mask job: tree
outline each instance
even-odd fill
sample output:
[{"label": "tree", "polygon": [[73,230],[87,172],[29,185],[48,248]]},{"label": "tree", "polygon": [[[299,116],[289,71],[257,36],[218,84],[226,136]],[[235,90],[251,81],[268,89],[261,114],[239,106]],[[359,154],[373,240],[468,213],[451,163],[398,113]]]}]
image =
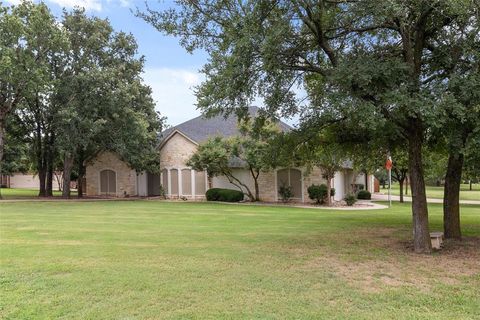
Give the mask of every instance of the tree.
[{"label": "tree", "polygon": [[[239,121],[239,129],[240,135],[229,138],[214,138],[201,145],[196,153],[189,160],[188,165],[197,170],[206,170],[209,177],[224,176],[234,185],[247,195],[251,201],[260,201],[259,177],[262,172],[275,166],[274,159],[271,158],[271,147],[275,137],[279,132],[277,125],[273,122],[258,118],[254,119],[248,118]],[[234,175],[233,167],[247,169],[254,183],[254,190],[252,191],[249,186]]]},{"label": "tree", "polygon": [[70,197],[70,180],[73,167],[76,161],[80,182],[84,174],[84,160],[99,150],[106,149],[116,152],[135,169],[140,170],[159,167],[151,164],[159,161],[155,147],[157,134],[161,128],[162,119],[155,111],[150,89],[142,84],[141,74],[143,70],[144,61],[143,57],[137,57],[137,45],[133,36],[123,33],[115,33],[107,20],[87,17],[83,10],[75,9],[72,13],[64,12],[63,25],[67,33],[70,45],[63,62],[61,80],[54,100],[61,106],[57,122],[57,137],[59,149],[63,158],[63,197]]},{"label": "tree", "polygon": [[[462,179],[462,171],[465,161],[465,154],[469,140],[478,130],[480,126],[480,73],[478,69],[480,65],[480,55],[477,49],[475,53],[470,53],[476,55],[476,59],[472,61],[468,59],[471,55],[467,53],[465,59],[472,64],[477,64],[477,68],[473,70],[471,66],[459,67],[458,74],[452,74],[448,81],[448,85],[445,97],[445,101],[441,106],[441,111],[448,115],[442,123],[440,136],[441,134],[445,139],[444,143],[448,152],[448,159],[445,176],[444,197],[444,234],[446,238],[461,239],[460,212],[460,187]],[[480,23],[475,29],[477,36],[480,32]],[[480,45],[480,40],[477,40],[477,46]]]},{"label": "tree", "polygon": [[471,192],[473,183],[480,183],[480,132],[476,132],[476,134],[472,136],[467,146],[465,155],[464,168],[464,174],[466,179],[469,183],[469,189]]},{"label": "tree", "polygon": [[54,173],[61,162],[63,197],[70,197],[70,179],[78,175],[81,196],[81,180],[85,173],[84,160],[104,148],[116,152],[136,170],[158,171],[157,135],[164,120],[155,110],[150,88],[144,85],[141,76],[145,59],[137,56],[137,44],[132,35],[114,32],[108,20],[87,16],[81,8],[70,12],[64,11],[61,23],[57,22],[45,5],[25,2],[17,7],[13,6],[9,9],[0,8],[0,22],[2,58],[0,66],[2,95],[2,110],[17,116],[20,126],[25,130],[24,137],[30,143],[36,169],[40,179],[40,196],[51,195]]},{"label": "tree", "polygon": [[57,48],[61,39],[58,35],[56,23],[47,6],[42,3],[37,5],[27,0],[16,6],[6,7],[0,6],[0,62],[0,167],[3,159],[6,122],[8,115],[14,112],[26,95],[32,92],[32,88],[42,87],[47,85],[49,78],[47,58],[49,54]]},{"label": "tree", "polygon": [[408,159],[406,153],[398,151],[393,153],[392,154],[393,165],[392,170],[392,179],[399,183],[400,195],[400,202],[403,203],[404,201],[404,183],[408,176]]},{"label": "tree", "polygon": [[[429,67],[441,59],[434,54],[438,38],[459,19],[472,16],[475,12],[470,1],[424,1],[406,2],[309,0],[305,1],[217,1],[186,1],[178,1],[178,8],[157,12],[147,7],[147,13],[137,12],[141,17],[161,31],[181,38],[181,42],[189,52],[201,48],[209,54],[210,59],[203,69],[207,79],[197,90],[198,105],[201,110],[230,112],[240,106],[245,106],[256,97],[261,97],[271,114],[281,110],[283,115],[295,113],[298,105],[292,88],[297,84],[305,84],[305,80],[313,79],[321,90],[309,91],[309,100],[339,117],[356,118],[364,125],[374,118],[395,127],[408,146],[409,168],[413,198],[414,251],[419,252],[431,252],[422,152],[427,125],[426,118],[436,100],[429,87],[432,79],[441,78],[442,73]],[[337,92],[343,99],[338,99]]]},{"label": "tree", "polygon": [[188,161],[187,165],[198,171],[206,171],[209,178],[220,176],[225,176],[231,184],[237,187],[241,191],[248,196],[251,201],[255,201],[255,196],[248,186],[234,175],[231,165],[231,162],[233,158],[233,147],[228,141],[220,137],[216,137],[208,140],[199,146],[197,150]]}]

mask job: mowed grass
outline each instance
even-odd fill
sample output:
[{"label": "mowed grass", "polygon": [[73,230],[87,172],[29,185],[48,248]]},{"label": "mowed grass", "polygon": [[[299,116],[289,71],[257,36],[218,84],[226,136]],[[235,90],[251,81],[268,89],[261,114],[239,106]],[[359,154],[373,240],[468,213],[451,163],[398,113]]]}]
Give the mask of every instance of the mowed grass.
[{"label": "mowed grass", "polygon": [[[9,200],[17,199],[34,198],[38,197],[39,190],[37,189],[33,189],[13,188],[2,188],[0,191],[3,198]],[[61,192],[57,190],[53,190],[53,197],[57,197],[61,196]]]},{"label": "mowed grass", "polygon": [[[476,200],[480,201],[480,184],[472,184],[472,190],[469,190],[469,184],[462,184],[460,192],[460,200]],[[443,199],[444,193],[444,187],[442,186],[439,187],[435,186],[427,186],[426,189],[427,197],[430,198]],[[392,183],[392,195],[400,195],[399,184],[397,183]],[[380,185],[380,192],[386,194],[388,193],[388,183],[387,188],[383,189]],[[409,194],[406,196],[411,196],[410,185],[408,190]]]},{"label": "mowed grass", "polygon": [[[409,205],[395,204],[392,209],[364,211],[341,211],[265,206],[151,201],[111,201],[105,202],[21,202],[0,204],[1,258],[0,318],[9,319],[478,319],[480,314],[480,206],[462,206],[462,225],[465,239],[462,243],[448,242],[442,252],[431,255],[417,255],[411,252],[411,217]],[[430,205],[430,222],[433,230],[441,230],[441,205]]]}]

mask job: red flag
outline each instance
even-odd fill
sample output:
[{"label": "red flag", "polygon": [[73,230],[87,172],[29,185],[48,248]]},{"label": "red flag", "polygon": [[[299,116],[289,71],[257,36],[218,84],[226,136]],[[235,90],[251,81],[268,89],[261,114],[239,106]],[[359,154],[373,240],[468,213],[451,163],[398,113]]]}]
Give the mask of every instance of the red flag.
[{"label": "red flag", "polygon": [[386,162],[385,167],[387,170],[391,170],[391,169],[393,165],[393,161],[392,163],[391,157],[388,157],[387,161]]}]

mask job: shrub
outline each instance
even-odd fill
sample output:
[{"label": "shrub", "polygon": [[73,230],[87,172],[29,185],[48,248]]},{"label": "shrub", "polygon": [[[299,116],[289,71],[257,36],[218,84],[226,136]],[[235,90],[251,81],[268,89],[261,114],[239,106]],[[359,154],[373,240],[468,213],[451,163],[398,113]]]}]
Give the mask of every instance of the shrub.
[{"label": "shrub", "polygon": [[279,195],[280,195],[283,202],[288,202],[293,196],[293,188],[290,186],[286,185],[282,185],[279,189]]},{"label": "shrub", "polygon": [[241,191],[228,189],[214,188],[207,190],[206,195],[206,199],[209,201],[213,201],[234,202],[238,202],[243,200],[244,196],[244,195]]},{"label": "shrub", "polygon": [[164,199],[166,199],[166,191],[164,187],[162,186],[164,185],[160,185],[159,190],[159,196],[163,198]]},{"label": "shrub", "polygon": [[353,206],[353,204],[357,201],[355,195],[353,194],[347,194],[344,199],[348,207],[349,206]]},{"label": "shrub", "polygon": [[[327,199],[327,187],[325,184],[317,185],[314,184],[307,188],[310,200],[315,200],[317,204],[319,204],[324,203]],[[335,189],[331,187],[330,193],[331,191],[331,196],[335,196]]]},{"label": "shrub", "polygon": [[367,190],[363,190],[359,191],[357,195],[357,199],[367,200],[371,200],[371,193]]}]

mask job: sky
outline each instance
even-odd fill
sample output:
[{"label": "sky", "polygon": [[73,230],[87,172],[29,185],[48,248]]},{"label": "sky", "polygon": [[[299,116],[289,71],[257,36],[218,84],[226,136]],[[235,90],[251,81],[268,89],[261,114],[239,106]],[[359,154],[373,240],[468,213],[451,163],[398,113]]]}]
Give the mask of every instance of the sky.
[{"label": "sky", "polygon": [[[144,77],[145,83],[151,87],[153,92],[153,97],[156,102],[156,108],[162,115],[167,117],[167,123],[172,126],[200,115],[195,106],[196,99],[193,93],[193,87],[201,83],[202,77],[199,70],[207,60],[206,54],[200,51],[190,55],[179,44],[176,38],[164,35],[141,19],[134,16],[135,7],[142,9],[146,8],[144,0],[44,0],[55,16],[60,17],[63,8],[70,9],[76,6],[84,7],[89,15],[93,15],[109,19],[115,30],[132,33],[137,41],[139,54],[146,57]],[[147,0],[150,7],[161,9],[174,6],[173,0]],[[2,0],[8,4],[17,4],[21,0]]]}]

